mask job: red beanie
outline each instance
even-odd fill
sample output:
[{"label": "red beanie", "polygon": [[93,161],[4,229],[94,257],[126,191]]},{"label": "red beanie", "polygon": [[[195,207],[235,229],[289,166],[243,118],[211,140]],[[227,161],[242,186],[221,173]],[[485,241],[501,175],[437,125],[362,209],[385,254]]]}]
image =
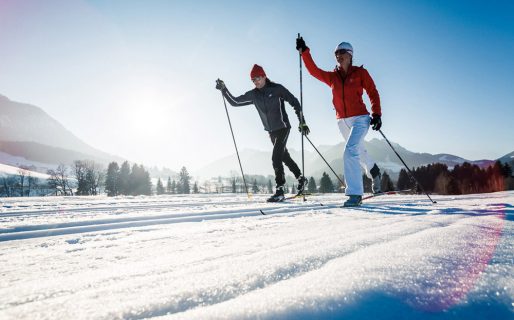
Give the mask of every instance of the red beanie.
[{"label": "red beanie", "polygon": [[251,71],[250,75],[251,79],[258,77],[265,77],[266,75],[263,68],[260,66],[256,64],[255,63]]}]

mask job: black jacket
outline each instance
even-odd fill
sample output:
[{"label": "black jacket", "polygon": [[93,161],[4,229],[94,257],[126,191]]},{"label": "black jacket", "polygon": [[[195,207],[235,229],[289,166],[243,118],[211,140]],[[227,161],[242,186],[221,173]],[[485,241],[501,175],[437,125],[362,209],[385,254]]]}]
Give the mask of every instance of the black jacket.
[{"label": "black jacket", "polygon": [[260,89],[255,88],[238,97],[234,97],[227,89],[222,90],[223,94],[231,105],[236,107],[254,104],[261,118],[261,120],[265,130],[269,132],[291,127],[285,108],[284,101],[287,101],[293,107],[300,122],[302,122],[300,119],[301,106],[297,98],[296,98],[282,85],[272,82],[267,79],[265,86]]}]

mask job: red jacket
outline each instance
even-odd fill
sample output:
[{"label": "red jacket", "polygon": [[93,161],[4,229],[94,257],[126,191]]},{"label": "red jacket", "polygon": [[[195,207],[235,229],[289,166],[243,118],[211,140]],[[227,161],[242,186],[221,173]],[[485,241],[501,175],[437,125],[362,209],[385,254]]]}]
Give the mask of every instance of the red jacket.
[{"label": "red jacket", "polygon": [[336,68],[335,70],[330,72],[319,69],[314,62],[310,53],[310,49],[306,49],[302,54],[302,58],[309,73],[319,80],[325,83],[332,88],[333,102],[336,112],[336,118],[338,119],[361,115],[369,114],[363,101],[362,97],[363,93],[363,89],[365,89],[370,99],[371,103],[372,114],[381,115],[380,98],[375,86],[374,82],[366,69],[362,67],[350,66],[348,74],[345,74],[344,70],[340,68]]}]

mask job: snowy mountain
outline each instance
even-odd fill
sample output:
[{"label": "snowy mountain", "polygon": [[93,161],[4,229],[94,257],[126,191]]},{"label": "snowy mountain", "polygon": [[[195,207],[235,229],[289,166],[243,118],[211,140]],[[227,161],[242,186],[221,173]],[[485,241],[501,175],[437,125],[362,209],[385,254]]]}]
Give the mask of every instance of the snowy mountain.
[{"label": "snowy mountain", "polygon": [[509,163],[514,166],[514,151],[510,153],[509,153],[502,157],[497,160],[499,160],[503,163]]},{"label": "snowy mountain", "polygon": [[0,163],[0,177],[3,177],[7,175],[14,175],[19,176],[22,172],[25,176],[29,176],[42,179],[47,179],[49,176],[45,174],[35,171],[29,170],[32,168],[26,169],[20,169],[19,167],[11,166],[3,164]]},{"label": "snowy mountain", "polygon": [[[121,161],[122,159],[96,149],[85,143],[40,108],[32,105],[13,101],[4,96],[0,95],[0,151],[0,155],[7,154],[13,157],[0,157],[0,163],[12,165],[30,165],[37,163],[37,168],[46,163],[49,167],[56,164],[63,163],[69,164],[74,160],[90,159],[102,163],[116,160]],[[16,163],[8,162],[14,158],[18,158]]]},{"label": "snowy mountain", "polygon": [[422,195],[395,195],[372,198],[360,208],[341,208],[342,194],[311,195],[308,200],[269,205],[262,194],[249,199],[245,195],[213,194],[142,197],[58,197],[2,199],[0,206],[0,260],[1,264],[0,299],[0,319],[203,319],[346,319],[357,320],[380,319],[464,319],[514,319],[514,191],[457,196],[434,196],[435,205]]},{"label": "snowy mountain", "polygon": [[[267,152],[251,149],[240,150],[241,161],[246,174],[259,174],[267,176],[274,173],[271,165],[271,152]],[[214,161],[193,173],[195,175],[206,178],[221,176],[225,177],[234,175],[236,176],[240,176],[240,170],[236,154],[234,154]],[[301,159],[301,153],[293,149],[288,149],[293,159]],[[315,160],[314,154],[306,151],[305,156],[306,163],[311,162]]]},{"label": "snowy mountain", "polygon": [[[486,160],[472,161],[456,156],[448,154],[438,154],[434,155],[427,153],[416,153],[408,150],[396,143],[392,143],[394,147],[404,160],[411,168],[434,163],[442,163],[447,165],[451,168],[466,162],[482,167],[486,167],[495,162],[492,160]],[[365,141],[365,145],[371,157],[377,161],[379,166],[390,173],[394,176],[403,168],[403,165],[396,155],[385,141],[381,139],[373,139],[369,141]],[[268,175],[273,174],[273,170],[271,166],[271,151],[261,151],[245,149],[240,152],[242,164],[246,174],[257,174]],[[233,172],[239,175],[239,169],[236,155],[234,154],[212,162],[195,173],[203,177],[220,176],[226,176]],[[330,165],[338,174],[342,173],[343,167],[342,155],[344,145],[342,142],[333,146],[321,146],[317,147]],[[330,170],[316,152],[305,152],[305,164],[307,175],[317,177],[321,176],[323,172],[329,173]],[[291,155],[300,165],[301,157],[301,152],[293,149],[289,149]]]}]

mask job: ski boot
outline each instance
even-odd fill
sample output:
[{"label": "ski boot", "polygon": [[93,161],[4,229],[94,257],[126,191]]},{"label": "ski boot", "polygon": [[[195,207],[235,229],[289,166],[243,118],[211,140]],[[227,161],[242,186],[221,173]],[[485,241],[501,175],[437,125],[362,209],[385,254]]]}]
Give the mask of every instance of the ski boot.
[{"label": "ski boot", "polygon": [[344,202],[343,207],[357,207],[361,205],[362,203],[362,196],[360,195],[349,195],[349,198]]},{"label": "ski boot", "polygon": [[283,186],[277,186],[276,189],[276,191],[274,195],[267,199],[267,202],[281,202],[285,200]]},{"label": "ski boot", "polygon": [[305,192],[305,188],[308,183],[308,181],[304,176],[300,176],[298,179],[297,191],[297,195],[300,195],[304,193]]},{"label": "ski boot", "polygon": [[373,194],[377,194],[382,192],[381,187],[381,175],[380,170],[376,164],[375,163],[373,167],[370,171],[370,172],[372,176],[372,190]]}]

